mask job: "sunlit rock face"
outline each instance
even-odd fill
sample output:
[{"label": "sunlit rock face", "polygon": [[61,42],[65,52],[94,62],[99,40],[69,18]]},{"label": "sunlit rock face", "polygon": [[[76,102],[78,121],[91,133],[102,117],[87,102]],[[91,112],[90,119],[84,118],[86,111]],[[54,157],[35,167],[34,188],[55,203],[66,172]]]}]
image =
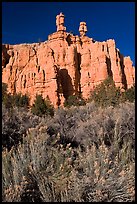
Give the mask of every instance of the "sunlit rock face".
[{"label": "sunlit rock face", "polygon": [[131,57],[123,57],[123,56],[116,47],[114,39],[110,39],[102,42],[98,42],[86,36],[87,27],[85,22],[81,22],[79,28],[80,36],[76,36],[70,33],[66,32],[66,27],[64,27],[64,14],[60,13],[56,18],[57,32],[50,34],[47,41],[41,43],[25,44],[12,45],[4,44],[2,46],[2,81],[8,84],[8,90],[11,94],[20,93],[29,95],[30,99],[30,104],[32,105],[37,94],[42,94],[43,98],[48,97],[54,106],[54,107],[63,106],[64,101],[71,95],[82,95],[83,98],[87,99],[94,88],[109,76],[113,78],[116,86],[122,89],[130,88],[135,82],[135,69],[132,65]]}]

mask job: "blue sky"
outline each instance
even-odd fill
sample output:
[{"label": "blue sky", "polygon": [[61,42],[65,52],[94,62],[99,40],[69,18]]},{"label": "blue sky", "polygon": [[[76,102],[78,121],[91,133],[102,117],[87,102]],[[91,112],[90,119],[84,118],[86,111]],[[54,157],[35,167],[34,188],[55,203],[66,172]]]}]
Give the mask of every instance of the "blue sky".
[{"label": "blue sky", "polygon": [[135,2],[2,2],[2,43],[12,44],[29,43],[43,41],[47,40],[48,35],[56,31],[56,15],[63,11],[65,18],[65,24],[67,32],[71,31],[75,34],[79,35],[78,29],[80,21],[86,21],[88,30],[87,35],[97,41],[104,41],[108,39],[115,39],[117,47],[124,56],[130,56],[135,66]]}]

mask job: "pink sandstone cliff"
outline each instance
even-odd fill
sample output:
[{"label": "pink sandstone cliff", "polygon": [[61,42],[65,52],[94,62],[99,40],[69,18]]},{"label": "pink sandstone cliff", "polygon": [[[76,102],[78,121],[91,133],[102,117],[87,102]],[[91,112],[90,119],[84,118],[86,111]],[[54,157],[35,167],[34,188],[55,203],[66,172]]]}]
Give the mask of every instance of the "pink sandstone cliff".
[{"label": "pink sandstone cliff", "polygon": [[132,65],[131,57],[123,57],[123,56],[116,47],[114,39],[110,39],[102,42],[98,42],[86,36],[87,27],[85,22],[81,22],[79,28],[80,36],[74,36],[73,34],[66,32],[66,27],[64,27],[64,16],[61,12],[56,18],[57,32],[49,35],[48,40],[42,43],[12,45],[4,44],[2,46],[2,81],[8,84],[8,91],[12,94],[17,93],[28,94],[31,99],[31,105],[34,101],[36,94],[42,94],[43,98],[48,97],[54,106],[57,107],[63,104],[65,100],[71,95],[82,95],[85,99],[89,97],[91,90],[109,76],[112,76],[116,86],[120,87],[122,89],[130,88],[135,82],[135,69]]}]

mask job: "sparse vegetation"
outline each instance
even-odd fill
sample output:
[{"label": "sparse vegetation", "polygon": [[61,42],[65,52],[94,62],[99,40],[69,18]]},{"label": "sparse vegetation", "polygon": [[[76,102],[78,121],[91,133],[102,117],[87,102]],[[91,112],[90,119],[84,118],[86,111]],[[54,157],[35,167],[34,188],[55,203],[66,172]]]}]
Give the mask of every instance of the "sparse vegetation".
[{"label": "sparse vegetation", "polygon": [[[3,149],[2,154],[2,201],[5,202],[93,202],[135,202],[135,113],[134,88],[122,94],[115,88],[113,83],[111,87],[107,80],[104,86],[97,89],[98,96],[94,93],[94,100],[82,105],[78,103],[77,98],[72,98],[66,107],[54,110],[49,100],[44,100],[41,95],[37,97],[31,110],[19,105],[13,106],[7,109],[3,96],[2,113],[2,145]],[[103,105],[103,100],[101,97],[101,91],[106,90],[102,97],[106,98]],[[8,95],[5,88],[2,92],[4,96]],[[112,89],[115,93],[111,93]]]},{"label": "sparse vegetation", "polygon": [[123,201],[127,202],[131,202],[135,201],[135,174],[134,170],[135,164],[135,132],[134,103],[129,103],[129,102],[122,104],[118,107],[97,108],[93,102],[83,106],[66,109],[60,109],[56,111],[54,117],[45,118],[37,116],[39,119],[33,127],[34,128],[29,128],[21,143],[16,147],[12,147],[10,151],[4,150],[2,155],[3,175],[3,201],[10,202],[56,202],[71,202],[119,202]]}]

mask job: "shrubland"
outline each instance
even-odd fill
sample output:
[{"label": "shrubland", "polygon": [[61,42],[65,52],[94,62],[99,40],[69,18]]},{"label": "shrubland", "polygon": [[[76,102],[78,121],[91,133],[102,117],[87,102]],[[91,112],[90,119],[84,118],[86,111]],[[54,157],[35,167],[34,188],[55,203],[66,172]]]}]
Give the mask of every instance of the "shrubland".
[{"label": "shrubland", "polygon": [[[14,106],[7,108],[3,102],[2,113],[2,140],[3,144],[2,159],[2,198],[3,202],[90,202],[135,202],[135,104],[134,100],[129,100],[134,94],[134,90],[128,90],[130,94],[124,93],[124,97],[119,95],[124,98],[118,102],[111,100],[107,100],[100,103],[97,102],[100,96],[94,93],[97,97],[91,99],[82,105],[77,103],[78,101],[76,96],[76,103],[72,102],[75,98],[74,96],[68,103],[66,107],[55,110],[53,115],[48,112],[39,115],[34,113],[31,108]],[[39,106],[44,101],[39,98]],[[117,96],[114,93],[112,98]]]}]

